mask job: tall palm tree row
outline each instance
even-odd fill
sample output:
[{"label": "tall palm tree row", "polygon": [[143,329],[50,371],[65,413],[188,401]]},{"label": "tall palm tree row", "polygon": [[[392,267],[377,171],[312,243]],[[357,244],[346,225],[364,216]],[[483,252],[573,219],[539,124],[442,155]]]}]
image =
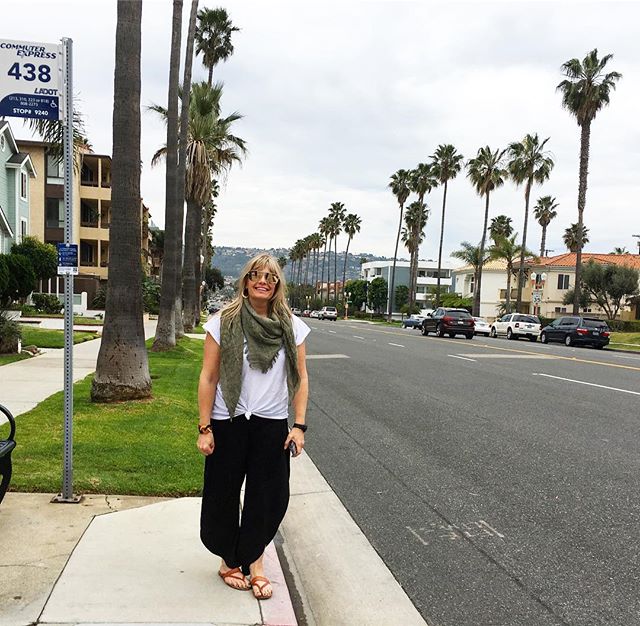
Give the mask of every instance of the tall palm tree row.
[{"label": "tall palm tree row", "polygon": [[208,86],[212,85],[214,68],[220,61],[224,61],[234,53],[234,47],[231,39],[233,33],[241,30],[233,25],[225,8],[214,9],[204,8],[198,12],[197,17],[198,22],[195,34],[196,48],[196,55],[202,54],[202,63],[208,70]]},{"label": "tall palm tree row", "polygon": [[[485,258],[485,247],[488,224],[490,193],[504,184],[504,180],[508,173],[502,162],[506,150],[492,150],[488,145],[479,149],[476,157],[469,160],[467,164],[467,175],[479,195],[485,197],[484,221],[479,251],[479,258]],[[483,264],[480,264],[474,286],[473,316],[480,316],[480,302]]]},{"label": "tall palm tree row", "polygon": [[530,195],[534,183],[541,184],[547,180],[554,166],[554,162],[549,152],[544,149],[549,137],[541,142],[537,134],[528,134],[519,142],[512,142],[508,148],[508,168],[511,178],[517,185],[524,184],[525,188],[525,209],[521,247],[521,255],[518,276],[516,310],[520,310],[522,299],[522,292],[525,280],[525,255],[528,223]]},{"label": "tall palm tree row", "polygon": [[546,256],[546,235],[547,229],[550,223],[557,215],[556,209],[558,205],[556,198],[549,195],[539,197],[534,208],[534,216],[535,218],[542,228],[542,233],[540,249],[540,257]]},{"label": "tall palm tree row", "polygon": [[424,231],[429,215],[429,210],[424,202],[414,201],[407,208],[405,215],[405,225],[402,231],[402,240],[410,254],[409,307],[410,312],[415,304],[417,288],[417,270],[418,266],[419,246],[424,242]]},{"label": "tall palm tree row", "polygon": [[394,257],[389,290],[387,315],[389,321],[391,321],[393,308],[395,281],[395,272],[396,268],[398,247],[400,239],[403,220],[404,205],[410,194],[410,170],[401,169],[392,175],[388,186],[391,190],[397,201],[400,209],[398,228],[394,253]]},{"label": "tall palm tree row", "polygon": [[151,396],[151,384],[143,323],[142,276],[140,265],[141,236],[140,187],[140,162],[141,28],[142,0],[118,0],[115,55],[113,121],[113,136],[111,241],[112,253],[107,293],[104,328],[91,391],[92,402],[108,402],[145,398]]},{"label": "tall palm tree row", "polygon": [[441,185],[443,185],[443,197],[438,258],[437,278],[436,301],[436,308],[440,303],[442,252],[444,235],[445,213],[448,184],[449,180],[454,179],[460,171],[462,166],[463,157],[452,144],[440,144],[431,158],[431,164],[435,175]]},{"label": "tall palm tree row", "polygon": [[[616,88],[616,84],[623,76],[615,71],[605,72],[605,68],[614,55],[608,54],[599,59],[597,49],[593,49],[581,60],[574,58],[564,63],[561,68],[565,78],[556,88],[562,93],[562,104],[575,118],[581,130],[580,145],[577,234],[581,235],[583,231],[583,215],[586,204],[587,179],[588,173],[591,124],[600,110],[609,104],[611,91]],[[573,315],[579,313],[580,293],[580,283],[582,248],[585,242],[580,237],[577,243],[576,270],[573,309]]]},{"label": "tall palm tree row", "polygon": [[352,240],[356,233],[360,232],[361,224],[361,219],[357,214],[351,213],[345,216],[343,224],[345,233],[348,237],[348,241],[346,246],[343,270],[342,291],[342,297],[344,302],[347,263],[349,247]]}]

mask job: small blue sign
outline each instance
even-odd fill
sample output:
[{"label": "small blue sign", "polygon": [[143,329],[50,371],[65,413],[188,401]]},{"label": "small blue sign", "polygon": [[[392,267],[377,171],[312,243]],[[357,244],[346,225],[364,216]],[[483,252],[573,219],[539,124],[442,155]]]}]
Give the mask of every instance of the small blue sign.
[{"label": "small blue sign", "polygon": [[78,244],[73,244],[57,243],[58,259],[58,267],[78,267]]},{"label": "small blue sign", "polygon": [[59,106],[59,96],[40,95],[19,93],[6,95],[0,102],[0,116],[55,120],[60,119]]}]

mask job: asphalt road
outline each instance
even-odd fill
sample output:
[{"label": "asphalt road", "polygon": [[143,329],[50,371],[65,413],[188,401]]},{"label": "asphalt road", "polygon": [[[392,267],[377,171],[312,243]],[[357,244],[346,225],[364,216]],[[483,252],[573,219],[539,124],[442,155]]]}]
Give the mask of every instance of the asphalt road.
[{"label": "asphalt road", "polygon": [[640,356],[503,339],[422,337],[418,331],[343,321],[334,322],[306,319],[314,331],[307,340],[311,389],[306,450],[429,624],[447,626],[586,624],[628,626],[640,624]]}]

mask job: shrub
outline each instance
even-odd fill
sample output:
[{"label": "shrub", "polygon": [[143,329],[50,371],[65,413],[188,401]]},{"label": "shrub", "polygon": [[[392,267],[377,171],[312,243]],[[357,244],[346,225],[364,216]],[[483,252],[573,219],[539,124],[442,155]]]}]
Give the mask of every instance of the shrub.
[{"label": "shrub", "polygon": [[4,312],[0,311],[0,353],[16,353],[18,348],[18,342],[22,336],[21,329],[19,323],[14,320],[8,318]]},{"label": "shrub", "polygon": [[627,332],[640,333],[640,320],[606,320],[611,330],[618,332]]},{"label": "shrub", "polygon": [[57,251],[54,245],[43,243],[34,237],[26,236],[20,244],[12,244],[11,253],[25,256],[30,260],[37,279],[41,279],[45,280],[56,276],[57,272]]},{"label": "shrub", "polygon": [[10,254],[8,255],[0,255],[3,264],[8,271],[8,281],[5,288],[0,293],[0,303],[6,305],[22,298],[26,298],[34,289],[36,285],[36,276],[32,264],[28,257],[18,254]]},{"label": "shrub", "polygon": [[160,301],[161,287],[160,283],[147,277],[143,277],[142,290],[144,311],[154,314],[158,314]]},{"label": "shrub", "polygon": [[98,289],[92,301],[92,308],[97,309],[105,309],[106,305],[106,287],[102,287]]},{"label": "shrub", "polygon": [[32,295],[32,298],[34,305],[37,311],[45,313],[60,313],[63,307],[63,306],[58,297],[52,294],[47,294],[37,293]]}]

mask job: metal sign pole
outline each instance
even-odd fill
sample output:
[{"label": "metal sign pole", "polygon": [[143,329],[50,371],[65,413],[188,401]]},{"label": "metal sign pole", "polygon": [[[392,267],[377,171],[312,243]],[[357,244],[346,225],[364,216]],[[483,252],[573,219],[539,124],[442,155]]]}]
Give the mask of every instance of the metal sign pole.
[{"label": "metal sign pole", "polygon": [[[55,497],[52,501],[67,503],[79,503],[82,497],[73,496],[73,285],[74,281],[73,273],[69,271],[64,276],[64,457],[62,493]],[[73,104],[72,77],[72,39],[62,38],[62,47],[64,102],[64,148],[64,200],[65,206],[64,229],[64,244],[71,244],[73,237]]]}]

